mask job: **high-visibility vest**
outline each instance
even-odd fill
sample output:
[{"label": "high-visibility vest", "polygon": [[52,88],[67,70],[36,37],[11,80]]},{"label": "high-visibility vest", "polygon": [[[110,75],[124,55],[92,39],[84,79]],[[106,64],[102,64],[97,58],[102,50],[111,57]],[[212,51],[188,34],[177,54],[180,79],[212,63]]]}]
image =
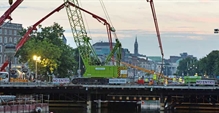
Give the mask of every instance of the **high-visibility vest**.
[{"label": "high-visibility vest", "polygon": [[179,78],[179,82],[181,83],[182,82],[182,78]]},{"label": "high-visibility vest", "polygon": [[153,80],[156,80],[157,77],[155,73],[153,76]]},{"label": "high-visibility vest", "polygon": [[148,82],[149,81],[147,77],[145,80],[145,82]]},{"label": "high-visibility vest", "polygon": [[176,78],[174,76],[173,81],[174,82],[176,82]]}]

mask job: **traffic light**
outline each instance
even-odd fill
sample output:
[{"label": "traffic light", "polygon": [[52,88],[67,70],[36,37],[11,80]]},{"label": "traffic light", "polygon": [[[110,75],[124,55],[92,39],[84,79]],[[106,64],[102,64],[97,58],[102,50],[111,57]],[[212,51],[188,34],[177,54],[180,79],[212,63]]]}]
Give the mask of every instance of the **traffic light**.
[{"label": "traffic light", "polygon": [[219,31],[219,29],[214,29],[214,33],[218,33]]}]

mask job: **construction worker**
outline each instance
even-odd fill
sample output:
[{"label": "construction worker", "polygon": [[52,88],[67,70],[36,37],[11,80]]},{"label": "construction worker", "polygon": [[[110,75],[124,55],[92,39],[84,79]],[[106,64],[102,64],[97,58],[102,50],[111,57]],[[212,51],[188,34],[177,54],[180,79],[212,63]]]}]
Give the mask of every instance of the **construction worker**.
[{"label": "construction worker", "polygon": [[176,77],[173,77],[173,82],[176,82]]},{"label": "construction worker", "polygon": [[180,76],[179,81],[179,83],[182,83],[182,78]]},{"label": "construction worker", "polygon": [[161,78],[160,80],[161,84],[164,84],[164,78]]},{"label": "construction worker", "polygon": [[157,83],[156,79],[157,81],[157,76],[154,72],[153,79],[153,84],[156,84]]},{"label": "construction worker", "polygon": [[168,80],[166,78],[164,81],[164,85],[167,86],[168,84]]},{"label": "construction worker", "polygon": [[149,82],[148,78],[145,78],[145,83],[148,83]]}]

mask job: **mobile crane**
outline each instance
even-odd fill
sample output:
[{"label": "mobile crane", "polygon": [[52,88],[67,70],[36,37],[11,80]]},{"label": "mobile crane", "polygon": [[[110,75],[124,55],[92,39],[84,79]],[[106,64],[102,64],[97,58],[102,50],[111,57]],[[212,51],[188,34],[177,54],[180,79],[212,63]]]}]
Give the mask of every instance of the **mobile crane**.
[{"label": "mobile crane", "polygon": [[[2,26],[2,25],[5,21],[5,20],[9,19],[11,22],[12,19],[10,15],[23,1],[24,0],[17,0],[13,5],[13,0],[9,0],[9,4],[12,6],[0,17],[0,26]],[[6,68],[9,63],[7,59],[2,66],[1,65],[0,71],[4,71],[5,70],[5,66]]]},{"label": "mobile crane", "polygon": [[[74,37],[75,41],[79,48],[81,56],[83,59],[84,63],[86,67],[85,77],[88,77],[88,79],[84,78],[85,79],[80,79],[77,81],[77,79],[74,79],[74,81],[76,81],[82,83],[92,83],[95,81],[97,81],[97,83],[104,83],[108,82],[108,78],[120,77],[122,74],[122,76],[126,76],[127,74],[123,72],[125,71],[125,67],[119,66],[102,66],[105,64],[102,64],[95,54],[95,53],[89,41],[89,38],[83,34],[87,32],[81,31],[82,34],[76,34],[78,35]],[[113,30],[108,22],[104,19],[84,9],[83,9],[76,5],[68,1],[64,1],[66,2],[64,3],[40,20],[33,25],[33,26],[29,28],[25,34],[21,39],[16,46],[16,52],[21,48],[30,37],[29,35],[30,35],[33,30],[36,30],[36,27],[42,22],[54,13],[57,12],[58,12],[65,7],[66,7],[66,9],[70,8],[70,6],[72,6],[77,10],[81,10],[89,14],[94,18],[98,20],[99,22],[103,22],[104,25],[106,25],[109,42],[112,44],[111,32]],[[112,45],[111,45],[110,50],[112,47]],[[77,25],[79,24],[81,23],[77,23]],[[124,73],[120,73],[120,71],[122,72]],[[79,32],[78,30],[76,33]]]},{"label": "mobile crane", "polygon": [[[108,38],[109,36],[110,49],[112,50],[112,46],[111,31],[114,31],[108,22],[104,19],[88,11],[81,9],[83,8],[77,7],[75,5],[74,9],[70,8],[71,7],[66,7],[66,10],[71,28],[74,40],[79,50],[80,55],[85,66],[85,72],[82,78],[75,78],[71,81],[75,84],[79,84],[77,83],[84,84],[91,84],[95,83],[100,84],[105,84],[112,80],[119,81],[125,81],[127,80],[122,77],[126,78],[127,76],[127,71],[126,67],[118,65],[108,65],[105,63],[101,63],[98,58],[91,45],[89,41],[90,39],[87,35],[87,34],[81,13],[81,11],[82,11],[91,15],[95,18],[100,22],[103,22],[104,26],[105,24],[107,28]],[[77,0],[72,0],[70,1],[78,6],[79,6],[79,4]],[[110,54],[108,58],[109,60],[113,54]],[[94,61],[98,61],[99,63],[94,62]],[[70,0],[64,0],[66,2]],[[111,51],[111,53],[114,52],[114,51]]]}]

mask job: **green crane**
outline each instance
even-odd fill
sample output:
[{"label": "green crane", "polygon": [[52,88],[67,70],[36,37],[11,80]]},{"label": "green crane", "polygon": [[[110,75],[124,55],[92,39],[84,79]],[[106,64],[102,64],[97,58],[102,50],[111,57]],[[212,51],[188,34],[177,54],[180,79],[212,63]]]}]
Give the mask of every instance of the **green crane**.
[{"label": "green crane", "polygon": [[[81,10],[75,7],[66,7],[66,9],[70,24],[72,32],[74,39],[75,42],[78,48],[83,61],[85,66],[94,65],[100,65],[100,63],[101,63],[96,54],[90,43],[90,37],[88,37],[84,22],[82,17]],[[64,0],[64,2],[65,2],[69,1],[73,3],[77,6],[79,6],[78,0]]]},{"label": "green crane", "polygon": [[[74,7],[66,7],[66,10],[71,28],[74,40],[79,50],[80,55],[85,66],[85,72],[83,76],[83,78],[77,78],[73,79],[73,83],[87,83],[85,84],[93,83],[97,81],[99,83],[103,83],[107,82],[110,78],[127,77],[127,68],[119,65],[105,65],[107,64],[101,62],[97,56],[91,44],[90,45],[90,40],[91,40],[87,35],[86,29],[84,24],[81,11],[82,11],[89,14],[94,18],[101,22],[106,26],[110,45],[110,49],[112,50],[112,42],[111,35],[111,31],[115,31],[114,30],[106,20],[86,10],[79,7],[79,5],[78,0],[64,0],[64,2],[69,2],[69,4],[73,6],[74,3]],[[115,50],[113,51],[111,51],[111,52],[108,57],[108,62],[111,57],[113,57]]]}]

